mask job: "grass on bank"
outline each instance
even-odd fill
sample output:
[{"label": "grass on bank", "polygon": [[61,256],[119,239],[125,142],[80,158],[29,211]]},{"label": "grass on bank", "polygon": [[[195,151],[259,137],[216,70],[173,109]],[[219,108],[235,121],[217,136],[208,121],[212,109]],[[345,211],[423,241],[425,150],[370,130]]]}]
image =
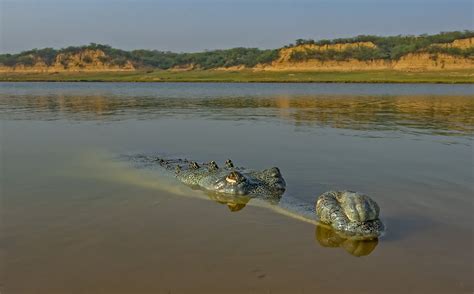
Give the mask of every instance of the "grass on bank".
[{"label": "grass on bank", "polygon": [[474,69],[467,70],[447,71],[407,72],[389,70],[381,71],[326,72],[292,72],[288,71],[280,72],[254,71],[250,70],[234,71],[201,70],[185,71],[169,71],[165,70],[145,71],[121,72],[75,72],[53,73],[0,73],[0,81],[39,81],[62,82],[77,82],[81,81],[100,82],[286,82],[290,83],[303,82],[322,82],[327,83],[331,82],[354,83],[474,83]]}]

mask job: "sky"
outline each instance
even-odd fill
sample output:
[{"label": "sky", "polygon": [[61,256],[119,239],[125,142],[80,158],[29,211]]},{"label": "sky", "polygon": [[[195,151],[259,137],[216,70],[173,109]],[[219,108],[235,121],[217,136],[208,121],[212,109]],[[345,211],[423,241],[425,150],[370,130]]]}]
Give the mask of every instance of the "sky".
[{"label": "sky", "polygon": [[0,0],[0,53],[15,53],[29,49],[50,47],[57,48],[95,43],[106,44],[123,49],[153,49],[180,52],[189,52],[237,47],[278,48],[291,43],[298,38],[325,39],[356,36],[362,34],[386,35],[436,33],[446,31],[473,29],[474,0],[323,0],[155,0],[4,0]]}]

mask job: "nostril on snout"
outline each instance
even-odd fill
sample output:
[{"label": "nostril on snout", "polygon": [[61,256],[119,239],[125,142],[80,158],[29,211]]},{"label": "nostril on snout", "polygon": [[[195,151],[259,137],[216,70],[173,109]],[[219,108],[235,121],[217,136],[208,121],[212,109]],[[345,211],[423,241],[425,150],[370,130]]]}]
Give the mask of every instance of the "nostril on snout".
[{"label": "nostril on snout", "polygon": [[271,171],[270,175],[273,177],[281,177],[281,173],[279,169],[276,167],[275,167],[271,169]]}]

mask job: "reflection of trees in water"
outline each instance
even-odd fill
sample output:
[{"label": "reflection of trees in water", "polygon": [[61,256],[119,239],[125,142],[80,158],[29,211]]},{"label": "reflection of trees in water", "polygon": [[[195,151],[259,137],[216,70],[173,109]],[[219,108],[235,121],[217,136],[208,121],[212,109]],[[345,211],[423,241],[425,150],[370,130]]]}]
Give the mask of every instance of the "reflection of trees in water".
[{"label": "reflection of trees in water", "polygon": [[333,248],[342,248],[350,254],[359,257],[368,255],[372,253],[378,244],[378,239],[366,240],[356,240],[343,237],[345,236],[340,235],[332,229],[326,226],[322,225],[317,225],[315,235],[316,233],[316,239],[319,244],[324,247]]},{"label": "reflection of trees in water", "polygon": [[[86,96],[54,95],[50,96],[23,96],[1,97],[0,106],[5,113],[10,109],[15,109],[16,113],[38,112],[43,113],[48,112],[52,115],[62,115],[74,119],[103,119],[152,118],[156,116],[177,115],[181,114],[220,119],[244,119],[250,117],[254,119],[278,118],[302,126],[316,125],[355,130],[394,130],[407,132],[426,131],[432,134],[455,135],[471,135],[474,130],[474,98],[467,96],[337,96],[333,95],[301,96],[245,97],[199,98],[160,98],[156,97]],[[51,119],[51,117],[39,117],[39,119]]]},{"label": "reflection of trees in water", "polygon": [[349,97],[312,99],[304,98],[295,100],[282,98],[279,100],[281,105],[293,110],[286,115],[300,125],[309,124],[316,124],[338,128],[364,130],[393,130],[410,129],[431,130],[432,134],[438,131],[458,132],[462,134],[472,132],[474,124],[474,98],[462,96],[451,97],[439,96],[408,96],[382,97]]}]

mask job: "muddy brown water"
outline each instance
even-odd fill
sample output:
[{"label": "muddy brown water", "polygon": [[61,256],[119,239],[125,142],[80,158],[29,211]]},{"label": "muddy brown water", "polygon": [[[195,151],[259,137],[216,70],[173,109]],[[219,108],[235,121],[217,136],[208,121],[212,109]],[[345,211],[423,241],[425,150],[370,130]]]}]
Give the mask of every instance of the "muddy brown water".
[{"label": "muddy brown water", "polygon": [[[474,97],[471,85],[215,84],[26,83],[0,83],[1,201],[1,293],[473,293],[473,163]],[[257,169],[278,165],[287,181],[287,190],[279,202],[271,205],[252,200],[247,203],[236,203],[224,198],[211,198],[150,170],[134,168],[117,160],[117,154],[158,153],[204,161],[215,160],[221,164],[229,157],[239,165]],[[357,242],[343,239],[330,230],[298,219],[299,208],[311,209],[317,196],[330,189],[350,189],[367,193],[378,202],[388,232],[376,242]],[[285,213],[283,208],[292,208],[293,214]]]}]

